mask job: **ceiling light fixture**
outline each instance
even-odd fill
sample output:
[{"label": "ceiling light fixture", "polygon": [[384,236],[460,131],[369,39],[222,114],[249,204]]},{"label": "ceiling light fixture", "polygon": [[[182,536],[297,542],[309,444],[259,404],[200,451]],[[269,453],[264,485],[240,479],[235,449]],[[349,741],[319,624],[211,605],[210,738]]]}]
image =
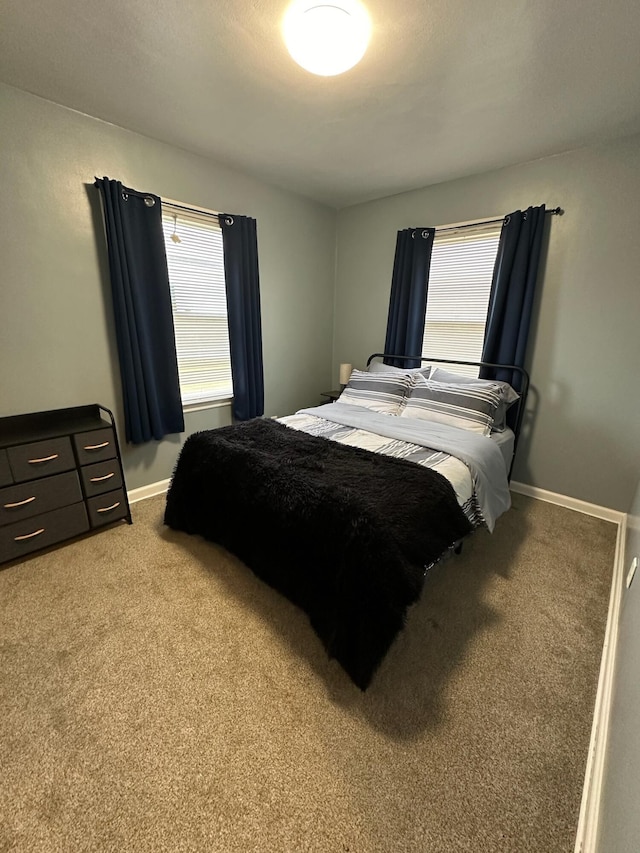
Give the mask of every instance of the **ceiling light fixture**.
[{"label": "ceiling light fixture", "polygon": [[282,30],[285,43],[293,59],[306,70],[321,76],[332,76],[345,72],[360,61],[366,50],[371,32],[370,18],[364,6],[357,0],[329,0],[323,3],[318,0],[295,0],[288,8],[282,21]]}]

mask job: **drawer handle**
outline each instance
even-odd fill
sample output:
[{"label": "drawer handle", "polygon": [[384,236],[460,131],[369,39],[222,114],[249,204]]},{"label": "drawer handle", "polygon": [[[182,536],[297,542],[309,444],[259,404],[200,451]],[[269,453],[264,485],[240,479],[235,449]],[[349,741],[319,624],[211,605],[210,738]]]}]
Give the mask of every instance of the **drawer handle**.
[{"label": "drawer handle", "polygon": [[107,480],[115,476],[115,472],[111,472],[106,475],[98,477],[94,477],[90,478],[90,482],[94,483],[95,482],[99,482]]},{"label": "drawer handle", "polygon": [[98,507],[97,512],[102,513],[111,511],[115,509],[119,506],[120,506],[120,502],[115,502],[115,503],[108,507],[103,508],[99,508]]},{"label": "drawer handle", "polygon": [[37,464],[42,463],[53,460],[58,458],[59,454],[53,454],[46,457],[33,459],[29,459],[28,462],[30,464]]},{"label": "drawer handle", "polygon": [[110,444],[109,440],[104,442],[96,445],[91,445],[83,447],[85,451],[92,451],[96,450],[101,449],[108,446]]},{"label": "drawer handle", "polygon": [[4,504],[4,508],[9,509],[19,507],[27,504],[33,502],[37,497],[33,496],[17,502]]},{"label": "drawer handle", "polygon": [[30,539],[41,534],[45,532],[45,528],[41,528],[31,533],[15,537],[13,538],[16,542],[25,540]]}]

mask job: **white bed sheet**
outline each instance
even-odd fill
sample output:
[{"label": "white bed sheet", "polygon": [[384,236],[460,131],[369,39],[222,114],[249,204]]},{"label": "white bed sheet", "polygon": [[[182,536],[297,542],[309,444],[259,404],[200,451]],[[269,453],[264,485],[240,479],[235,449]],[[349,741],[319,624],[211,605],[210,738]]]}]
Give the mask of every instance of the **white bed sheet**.
[{"label": "white bed sheet", "polygon": [[[432,456],[416,463],[436,470],[448,479],[455,492],[458,503],[463,507],[469,502],[473,494],[473,483],[471,474],[466,464],[460,460],[446,453],[434,453]],[[361,448],[380,453],[397,456],[398,441],[378,434],[360,429],[350,429],[336,430],[335,425],[323,420],[322,424],[326,424],[326,436],[340,443]],[[317,435],[323,435],[325,429],[319,422],[323,419],[310,415],[297,413],[277,419],[287,426]],[[404,456],[410,456],[412,452],[419,452],[423,449],[408,442],[399,442],[405,446]]]},{"label": "white bed sheet", "polygon": [[279,419],[288,426],[315,435],[397,458],[402,458],[438,471],[451,483],[458,502],[473,525],[484,522],[490,531],[494,530],[495,521],[511,504],[507,478],[515,438],[511,430],[494,434],[489,440],[469,431],[415,419],[400,419],[374,412],[359,406],[345,405],[338,403],[301,410],[292,415]]}]

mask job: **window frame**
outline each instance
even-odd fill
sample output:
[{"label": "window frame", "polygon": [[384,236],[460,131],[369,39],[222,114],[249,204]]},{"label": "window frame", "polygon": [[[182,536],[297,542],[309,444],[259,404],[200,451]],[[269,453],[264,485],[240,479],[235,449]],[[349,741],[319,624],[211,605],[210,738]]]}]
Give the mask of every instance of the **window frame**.
[{"label": "window frame", "polygon": [[[181,211],[186,214],[192,213],[217,220],[220,212],[168,198],[161,197],[161,217],[164,221],[165,207],[169,216],[173,216],[175,212],[179,216]],[[183,412],[187,413],[232,406],[233,400],[233,378],[231,374],[231,381],[232,393],[227,396],[185,402],[182,393],[182,383],[180,382],[181,401]],[[228,324],[228,309],[226,305],[226,293],[225,300],[226,318]],[[231,372],[231,358],[229,349],[229,368]],[[171,277],[169,273],[169,285],[171,290]],[[175,333],[175,318],[174,320],[174,335]],[[225,273],[223,265],[223,277]],[[172,292],[172,304],[173,302],[173,290]],[[163,235],[164,233],[164,222],[163,224]]]},{"label": "window frame", "polygon": [[[438,237],[448,239],[451,245],[458,233],[461,237],[473,238],[474,233],[484,232],[487,240],[495,241],[495,254],[490,262],[491,266],[491,278],[483,286],[484,291],[481,295],[482,300],[486,297],[486,310],[484,317],[482,336],[486,334],[492,279],[499,246],[499,240],[503,223],[505,217],[492,217],[436,227],[430,267],[421,351],[421,358],[426,359],[426,363],[430,363],[430,358],[448,360],[481,361],[482,355],[482,347],[476,358],[473,354],[461,353],[460,349],[452,350],[433,350],[427,340],[427,327],[429,323],[429,298],[435,293],[432,289],[433,281],[433,268],[434,254],[437,248]],[[477,377],[479,369],[470,367],[452,367],[455,371],[470,378]],[[462,325],[464,321],[451,320],[451,325]],[[454,291],[459,284],[451,286]],[[467,320],[470,324],[475,321]]]}]

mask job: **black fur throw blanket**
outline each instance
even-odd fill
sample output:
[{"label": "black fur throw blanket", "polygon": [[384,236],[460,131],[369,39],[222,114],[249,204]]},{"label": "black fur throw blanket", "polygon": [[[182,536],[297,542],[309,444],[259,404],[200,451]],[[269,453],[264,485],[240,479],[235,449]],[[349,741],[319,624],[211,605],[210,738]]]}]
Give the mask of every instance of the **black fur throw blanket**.
[{"label": "black fur throw blanket", "polygon": [[457,503],[451,484],[438,473],[405,460],[380,455],[300,432],[270,419],[258,419],[189,436],[180,454],[167,497],[165,522],[170,528],[201,535],[236,554],[255,574],[303,609],[330,656],[338,661],[358,687],[365,689],[403,624],[408,607],[420,596],[425,566],[433,563],[457,540],[469,533],[472,527]]}]

